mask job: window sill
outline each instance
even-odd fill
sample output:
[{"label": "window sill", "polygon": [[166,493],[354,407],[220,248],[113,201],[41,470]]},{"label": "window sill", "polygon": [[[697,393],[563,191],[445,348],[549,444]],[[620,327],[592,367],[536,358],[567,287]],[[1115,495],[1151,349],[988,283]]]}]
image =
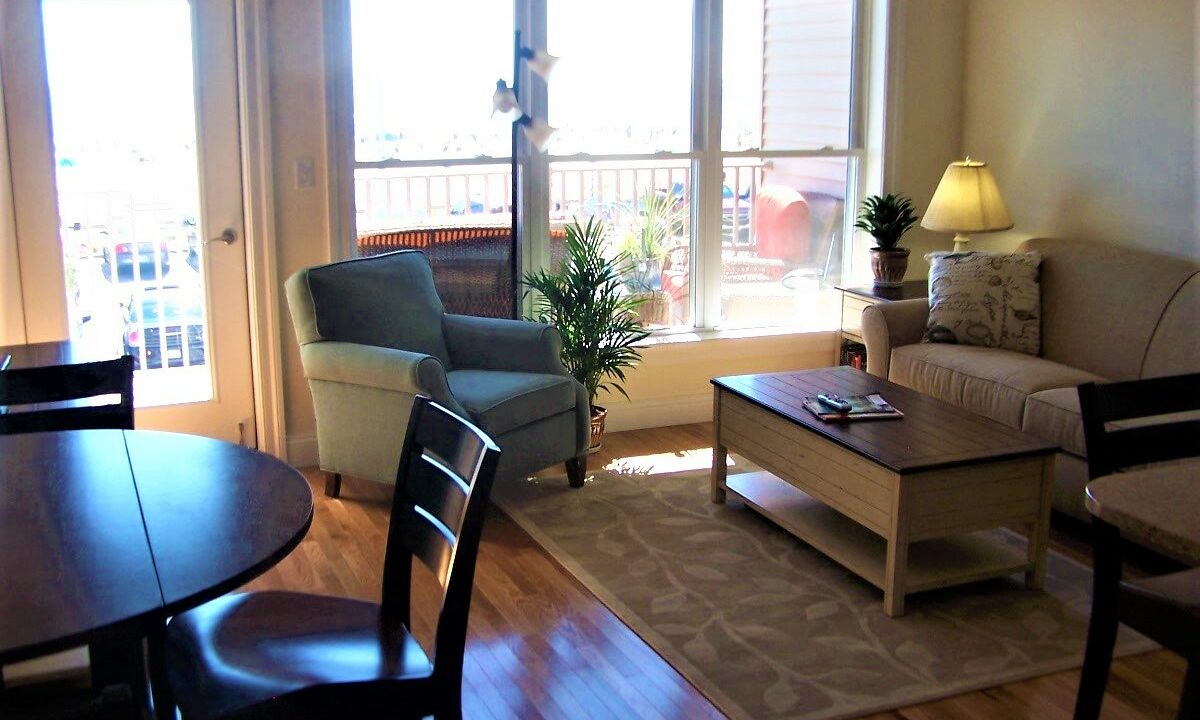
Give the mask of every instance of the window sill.
[{"label": "window sill", "polygon": [[688,331],[664,331],[656,333],[635,345],[635,347],[644,348],[682,344],[704,343],[718,341],[754,339],[772,337],[812,337],[837,332],[837,326],[821,327],[792,325],[788,326],[749,328],[709,329],[700,329]]}]

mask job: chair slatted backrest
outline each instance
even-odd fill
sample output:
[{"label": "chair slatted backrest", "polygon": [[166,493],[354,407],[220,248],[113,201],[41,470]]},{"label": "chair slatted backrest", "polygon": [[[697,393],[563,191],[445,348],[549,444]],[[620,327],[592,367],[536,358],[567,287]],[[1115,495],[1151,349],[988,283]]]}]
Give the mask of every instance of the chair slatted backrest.
[{"label": "chair slatted backrest", "polygon": [[1153,417],[1200,410],[1200,374],[1183,375],[1103,384],[1087,383],[1078,387],[1088,458],[1090,478],[1094,479],[1127,467],[1200,455],[1200,419],[1186,418],[1167,418],[1157,421],[1148,419]]},{"label": "chair slatted backrest", "polygon": [[408,625],[410,615],[411,559],[417,556],[433,573],[443,589],[442,605],[435,634],[434,673],[461,676],[468,612],[479,540],[500,450],[488,436],[473,425],[424,397],[416,396],[399,463],[383,573],[383,613],[386,621]]},{"label": "chair slatted backrest", "polygon": [[[91,429],[134,429],[133,390],[133,358],[127,355],[116,359],[94,362],[0,371],[0,406],[6,410],[0,416],[0,434],[12,434],[51,431]],[[102,404],[84,404],[79,402],[117,394],[118,402]],[[16,406],[50,404],[52,403],[72,403],[65,407],[22,409]]]}]

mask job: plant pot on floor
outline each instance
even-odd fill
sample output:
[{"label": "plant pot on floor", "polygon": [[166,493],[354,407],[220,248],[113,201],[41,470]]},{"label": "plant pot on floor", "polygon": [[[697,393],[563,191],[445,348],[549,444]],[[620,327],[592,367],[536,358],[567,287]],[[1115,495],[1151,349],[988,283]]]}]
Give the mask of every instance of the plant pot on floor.
[{"label": "plant pot on floor", "polygon": [[871,257],[871,265],[875,280],[874,285],[878,287],[893,288],[901,286],[908,267],[909,249],[903,248],[884,250],[877,248],[870,249]]},{"label": "plant pot on floor", "polygon": [[588,450],[588,454],[596,453],[601,447],[602,438],[604,431],[607,412],[606,408],[595,405],[591,407],[590,430],[590,441]]}]

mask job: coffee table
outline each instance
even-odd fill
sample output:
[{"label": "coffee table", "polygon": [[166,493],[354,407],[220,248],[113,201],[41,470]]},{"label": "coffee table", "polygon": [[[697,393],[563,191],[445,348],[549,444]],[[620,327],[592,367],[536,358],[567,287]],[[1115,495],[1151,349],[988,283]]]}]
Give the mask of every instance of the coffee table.
[{"label": "coffee table", "polygon": [[[1055,446],[997,422],[852,368],[842,367],[804,371],[714,378],[714,449],[711,479],[713,503],[724,503],[728,490],[752,508],[883,591],[883,609],[888,616],[903,615],[906,594],[1024,572],[1027,587],[1041,588],[1045,575]],[[826,424],[801,406],[804,399],[824,392],[851,395],[879,393],[906,416],[901,419]],[[727,476],[727,454],[732,450],[766,470]],[[1028,542],[1016,548],[997,528],[1022,530]]]}]

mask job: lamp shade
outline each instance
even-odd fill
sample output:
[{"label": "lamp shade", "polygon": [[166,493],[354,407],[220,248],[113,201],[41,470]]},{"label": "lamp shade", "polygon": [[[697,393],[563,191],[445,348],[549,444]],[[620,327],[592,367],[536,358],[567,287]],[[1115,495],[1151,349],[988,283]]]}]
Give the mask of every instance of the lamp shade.
[{"label": "lamp shade", "polygon": [[550,54],[543,50],[531,50],[527,48],[522,48],[522,55],[527,59],[528,67],[544,79],[548,80],[559,58]]},{"label": "lamp shade", "polygon": [[504,115],[510,115],[518,109],[519,105],[515,92],[509,88],[504,80],[497,80],[496,87],[492,100],[493,104],[492,117],[498,112]]},{"label": "lamp shade", "polygon": [[557,129],[549,125],[546,121],[536,118],[531,118],[525,114],[519,121],[526,137],[533,146],[539,151],[543,151],[550,139]]},{"label": "lamp shade", "polygon": [[965,161],[952,162],[947,168],[920,223],[922,227],[936,231],[962,233],[999,231],[1012,228],[1014,224],[1009,214],[994,178],[986,163],[972,160],[968,157]]}]

